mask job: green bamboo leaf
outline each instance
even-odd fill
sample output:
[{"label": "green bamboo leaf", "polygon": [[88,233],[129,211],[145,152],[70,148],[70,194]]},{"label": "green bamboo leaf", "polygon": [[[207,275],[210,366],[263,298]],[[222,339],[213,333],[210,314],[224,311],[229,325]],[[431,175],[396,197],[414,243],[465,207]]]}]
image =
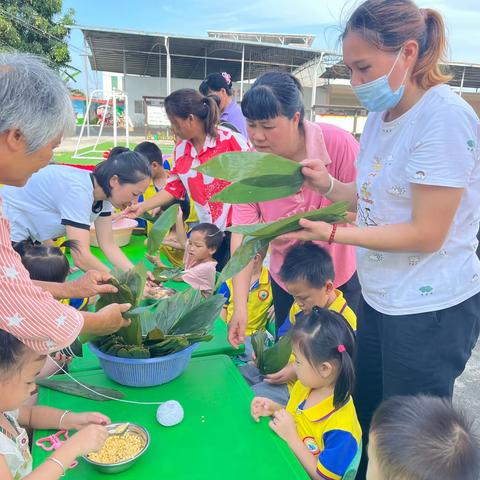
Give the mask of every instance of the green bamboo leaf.
[{"label": "green bamboo leaf", "polygon": [[274,175],[251,178],[241,180],[226,187],[221,191],[212,197],[211,201],[216,201],[233,204],[252,203],[262,202],[291,196],[299,191],[304,180],[300,170],[291,175]]},{"label": "green bamboo leaf", "polygon": [[150,214],[147,211],[140,216],[140,218],[149,222],[154,223],[158,220],[159,217],[158,216],[154,216]]},{"label": "green bamboo leaf", "polygon": [[152,273],[157,281],[163,282],[181,277],[184,272],[183,268],[171,268],[159,267],[155,267]]},{"label": "green bamboo leaf", "polygon": [[271,346],[270,347],[267,335],[264,331],[259,331],[254,333],[251,338],[256,357],[256,363],[261,374],[265,375],[278,372],[287,364],[292,351],[291,342],[291,330],[289,330],[286,335],[280,338],[278,342]]},{"label": "green bamboo leaf", "polygon": [[204,332],[209,332],[213,327],[215,321],[219,316],[226,299],[223,295],[217,294],[218,295],[213,295],[204,300],[180,317],[176,323],[172,326],[168,332],[169,335],[174,335]]},{"label": "green bamboo leaf", "polygon": [[220,275],[216,283],[216,288],[222,284],[222,283],[240,273],[250,262],[258,252],[268,246],[270,240],[261,238],[260,239],[251,237],[245,237],[241,245],[236,250],[222,270]]},{"label": "green bamboo leaf", "polygon": [[234,182],[248,178],[259,177],[272,174],[272,172],[280,176],[292,176],[301,169],[300,164],[291,160],[270,153],[252,152],[228,152],[214,157],[206,163],[195,168],[199,172],[208,176]]},{"label": "green bamboo leaf", "polygon": [[72,380],[56,380],[44,378],[38,378],[35,380],[37,385],[64,393],[65,394],[86,398],[91,400],[104,401],[111,400],[101,395],[104,395],[117,399],[121,399],[125,396],[122,392],[113,389],[96,386],[82,382],[90,391]]},{"label": "green bamboo leaf", "polygon": [[260,369],[261,373],[264,375],[277,372],[287,365],[289,359],[292,351],[291,340],[291,330],[290,330],[271,347],[264,351],[263,359],[263,363]]},{"label": "green bamboo leaf", "polygon": [[165,237],[169,231],[175,223],[177,217],[178,211],[180,207],[179,204],[175,204],[166,209],[154,224],[150,232],[148,237],[147,244],[148,253],[153,255],[157,252],[161,245]]},{"label": "green bamboo leaf", "polygon": [[[106,306],[113,303],[130,303],[134,310],[142,299],[147,275],[147,271],[144,264],[141,262],[132,269],[126,272],[115,270],[112,273],[113,277],[111,283],[117,287],[118,293],[111,293],[102,295],[96,303],[95,310],[97,311]],[[142,341],[140,323],[135,315],[126,313],[126,318],[131,318],[131,324],[127,327],[120,329],[118,335],[123,338],[128,345],[140,345]]]},{"label": "green bamboo leaf", "polygon": [[304,212],[288,217],[278,221],[274,222],[246,225],[238,225],[227,228],[234,233],[238,233],[254,237],[267,238],[275,238],[283,234],[302,229],[298,221],[303,218],[315,221],[324,221],[330,223],[343,223],[348,221],[346,215],[348,206],[348,202],[339,202],[314,211]]}]

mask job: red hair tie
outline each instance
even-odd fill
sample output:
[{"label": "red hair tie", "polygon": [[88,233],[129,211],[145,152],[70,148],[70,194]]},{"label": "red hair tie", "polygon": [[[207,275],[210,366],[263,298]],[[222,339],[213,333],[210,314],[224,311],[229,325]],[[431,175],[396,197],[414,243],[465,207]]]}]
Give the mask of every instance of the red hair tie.
[{"label": "red hair tie", "polygon": [[338,352],[341,353],[345,352],[346,350],[345,346],[342,344],[340,344],[337,348]]}]

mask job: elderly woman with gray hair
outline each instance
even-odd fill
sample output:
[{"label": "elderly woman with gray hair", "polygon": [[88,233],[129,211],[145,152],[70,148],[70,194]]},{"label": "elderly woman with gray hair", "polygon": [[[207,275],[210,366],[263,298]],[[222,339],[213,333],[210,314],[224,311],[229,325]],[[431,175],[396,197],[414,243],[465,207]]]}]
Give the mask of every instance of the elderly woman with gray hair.
[{"label": "elderly woman with gray hair", "polygon": [[[115,291],[114,287],[105,283],[109,278],[108,274],[90,271],[76,281],[59,284],[47,282],[33,282],[11,245],[10,226],[3,214],[0,201],[0,328],[10,333],[37,352],[46,353],[58,350],[72,343],[79,333],[109,334],[130,323],[121,314],[130,308],[129,304],[113,304],[96,313],[80,312],[58,302],[53,298],[82,297]],[[0,54],[0,183],[22,187],[33,173],[46,166],[52,158],[54,148],[60,144],[63,134],[73,126],[73,112],[67,88],[57,75],[38,58],[28,54]]]}]

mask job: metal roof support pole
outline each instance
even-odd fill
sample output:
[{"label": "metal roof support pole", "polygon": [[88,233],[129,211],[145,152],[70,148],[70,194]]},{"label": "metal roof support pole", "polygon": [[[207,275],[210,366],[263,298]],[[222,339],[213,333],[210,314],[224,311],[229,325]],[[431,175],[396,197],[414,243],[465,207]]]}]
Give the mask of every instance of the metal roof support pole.
[{"label": "metal roof support pole", "polygon": [[171,91],[171,59],[169,47],[169,38],[167,35],[165,38],[165,45],[167,57],[166,58],[166,78],[167,96],[170,95]]},{"label": "metal roof support pole", "polygon": [[207,75],[207,48],[205,48],[205,53],[204,70],[204,76],[206,79]]},{"label": "metal roof support pole", "polygon": [[113,129],[114,143],[114,147],[118,146],[117,145],[117,125],[118,121],[117,114],[117,95],[115,91],[113,91],[112,94],[112,100],[113,104],[112,108],[113,112]]},{"label": "metal roof support pole", "polygon": [[88,63],[87,58],[87,45],[86,40],[84,35],[84,46],[85,52],[83,56],[84,58],[84,63],[85,85],[85,96],[86,108],[85,112],[86,120],[87,133],[87,137],[90,137],[89,108],[92,103],[88,101],[90,96],[89,89]]},{"label": "metal roof support pole", "polygon": [[127,86],[126,88],[127,83],[126,76],[126,57],[125,48],[123,51],[123,84],[122,89],[123,91],[127,91]]},{"label": "metal roof support pole", "polygon": [[316,63],[315,66],[314,71],[314,75],[312,83],[311,109],[310,114],[310,120],[313,121],[315,116],[314,107],[316,103],[316,96],[317,84],[318,70],[321,65],[322,65],[323,61],[324,52],[322,52],[320,57]]},{"label": "metal roof support pole", "polygon": [[463,70],[461,82],[459,94],[461,98],[462,96],[464,84],[465,75],[466,71],[466,67],[465,66]]},{"label": "metal roof support pole", "polygon": [[242,45],[242,50],[241,67],[241,71],[240,90],[240,100],[244,99],[243,98],[243,91],[244,73],[245,53],[245,45]]}]

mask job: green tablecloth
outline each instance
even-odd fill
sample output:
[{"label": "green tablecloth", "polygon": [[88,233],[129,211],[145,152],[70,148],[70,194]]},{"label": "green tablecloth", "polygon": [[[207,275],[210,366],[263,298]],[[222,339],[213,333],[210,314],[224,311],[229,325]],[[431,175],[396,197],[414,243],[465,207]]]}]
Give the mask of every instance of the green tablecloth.
[{"label": "green tablecloth", "polygon": [[[267,418],[257,425],[250,416],[250,402],[253,394],[229,358],[219,355],[192,359],[186,371],[179,377],[170,383],[156,387],[135,389],[121,386],[107,379],[101,370],[78,373],[75,378],[94,384],[111,387],[121,390],[126,394],[126,399],[145,402],[154,401],[178,400],[184,408],[185,418],[181,424],[168,428],[158,424],[155,417],[156,405],[133,405],[113,401],[97,402],[41,388],[39,395],[39,404],[66,408],[76,411],[100,411],[110,416],[113,422],[135,422],[147,428],[151,436],[150,448],[130,470],[114,475],[118,480],[137,479],[193,480],[242,479],[282,480],[309,479],[287,444],[269,429]],[[66,479],[92,480],[114,478],[110,475],[99,473],[80,459],[79,466],[67,472]],[[40,464],[48,454],[37,447],[33,447],[34,465]],[[51,432],[36,431],[35,440]]]}]

